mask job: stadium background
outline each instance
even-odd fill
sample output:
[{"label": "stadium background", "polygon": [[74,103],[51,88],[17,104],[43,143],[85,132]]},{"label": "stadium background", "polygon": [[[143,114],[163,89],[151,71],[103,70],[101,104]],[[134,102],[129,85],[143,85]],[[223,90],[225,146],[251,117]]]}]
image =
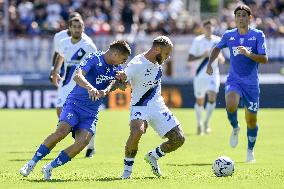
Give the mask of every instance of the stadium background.
[{"label": "stadium background", "polygon": [[[81,13],[85,22],[85,31],[93,40],[99,50],[106,50],[107,45],[114,39],[126,39],[131,45],[133,56],[147,49],[154,37],[161,34],[170,36],[174,43],[174,51],[169,62],[165,64],[163,94],[169,107],[193,107],[194,101],[192,81],[196,68],[196,64],[187,65],[187,59],[188,53],[193,37],[201,33],[201,27],[202,19],[213,18],[215,27],[214,33],[220,36],[227,29],[234,27],[233,9],[239,3],[246,3],[251,7],[253,14],[252,26],[262,29],[266,35],[269,59],[269,65],[260,65],[261,101],[260,107],[283,108],[284,84],[283,68],[284,52],[284,0],[248,0],[244,1],[232,0],[149,0],[145,1],[133,0],[98,0],[94,1],[80,0],[35,0],[31,1],[25,0],[0,0],[0,104],[0,108],[50,108],[54,107],[56,96],[56,89],[48,82],[48,76],[52,60],[53,48],[53,34],[65,28],[69,13],[75,11]],[[106,99],[105,106],[112,108],[128,108],[130,89],[125,92],[117,91]],[[220,66],[222,77],[223,84],[229,67],[228,60],[228,52],[224,51],[227,60],[225,64]],[[224,107],[224,92],[222,83],[217,101],[217,107]]]}]

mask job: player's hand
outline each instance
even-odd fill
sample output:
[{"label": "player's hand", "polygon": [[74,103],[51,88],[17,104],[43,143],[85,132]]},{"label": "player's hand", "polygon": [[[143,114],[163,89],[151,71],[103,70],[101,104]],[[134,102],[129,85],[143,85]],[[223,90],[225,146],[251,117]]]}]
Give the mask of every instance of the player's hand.
[{"label": "player's hand", "polygon": [[54,72],[52,72],[50,78],[51,76],[52,84],[56,87],[58,87],[59,83],[62,79],[58,73]]},{"label": "player's hand", "polygon": [[208,65],[207,68],[206,72],[208,75],[212,75],[213,74],[213,70],[211,65]]},{"label": "player's hand", "polygon": [[127,77],[124,71],[118,71],[115,77],[117,80],[124,82],[126,81]]},{"label": "player's hand", "polygon": [[246,56],[247,56],[251,53],[247,50],[247,48],[243,46],[238,46],[237,48],[240,54],[242,54]]},{"label": "player's hand", "polygon": [[97,99],[105,97],[107,94],[108,93],[104,90],[98,90],[98,92]]},{"label": "player's hand", "polygon": [[89,99],[93,100],[91,101],[96,101],[99,97],[98,98],[99,94],[99,93],[97,89],[93,87],[89,89],[88,88]]}]

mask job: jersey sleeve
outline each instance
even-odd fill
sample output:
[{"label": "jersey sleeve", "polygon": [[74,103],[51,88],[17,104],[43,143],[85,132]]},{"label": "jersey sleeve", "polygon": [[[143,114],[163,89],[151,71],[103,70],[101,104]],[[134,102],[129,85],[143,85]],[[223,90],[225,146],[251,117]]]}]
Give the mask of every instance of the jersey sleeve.
[{"label": "jersey sleeve", "polygon": [[91,69],[91,68],[95,67],[96,63],[96,61],[95,61],[97,58],[94,53],[89,54],[81,63],[80,62],[79,68],[86,73],[88,73]]},{"label": "jersey sleeve", "polygon": [[127,81],[130,81],[135,74],[137,74],[137,73],[139,66],[136,64],[134,64],[130,62],[130,64],[129,62],[125,69],[125,72],[127,77]]},{"label": "jersey sleeve", "polygon": [[59,43],[58,34],[55,34],[54,38],[53,38],[54,52],[58,52],[59,50]]},{"label": "jersey sleeve", "polygon": [[57,39],[57,50],[55,52],[59,53],[60,55],[64,57],[64,51],[63,53],[64,49],[63,51],[64,48],[62,44],[60,46],[60,42],[62,42],[62,40],[59,41],[59,43]]},{"label": "jersey sleeve", "polygon": [[257,53],[261,55],[265,55],[267,54],[267,50],[265,36],[263,32],[260,32],[257,39]]},{"label": "jersey sleeve", "polygon": [[227,46],[227,40],[228,42],[227,37],[228,39],[227,35],[228,37],[227,32],[225,32],[222,37],[220,41],[218,42],[220,43],[217,43],[216,47],[220,49],[228,47]]},{"label": "jersey sleeve", "polygon": [[198,56],[200,54],[199,50],[199,46],[197,42],[197,39],[195,38],[192,43],[191,48],[189,50],[189,54],[196,56]]}]

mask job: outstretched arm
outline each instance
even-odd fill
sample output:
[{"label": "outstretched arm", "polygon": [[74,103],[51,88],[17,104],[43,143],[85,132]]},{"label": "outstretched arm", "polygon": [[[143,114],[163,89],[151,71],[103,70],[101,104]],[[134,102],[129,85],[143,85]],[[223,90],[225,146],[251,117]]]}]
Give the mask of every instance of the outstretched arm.
[{"label": "outstretched arm", "polygon": [[212,64],[214,61],[218,56],[221,50],[222,49],[220,49],[216,47],[214,47],[210,54],[208,63],[206,72],[208,73],[206,74],[212,75],[213,73]]}]

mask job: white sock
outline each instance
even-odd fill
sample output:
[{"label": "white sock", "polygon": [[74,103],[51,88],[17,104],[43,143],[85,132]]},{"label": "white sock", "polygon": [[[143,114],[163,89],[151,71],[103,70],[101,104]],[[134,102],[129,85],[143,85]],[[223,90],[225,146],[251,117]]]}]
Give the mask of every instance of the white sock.
[{"label": "white sock", "polygon": [[88,145],[87,144],[87,149],[95,149],[95,134],[94,134],[91,139]]},{"label": "white sock", "polygon": [[151,151],[151,155],[153,155],[157,160],[162,157],[166,155],[165,154],[161,149],[159,145],[158,147]]},{"label": "white sock", "polygon": [[134,163],[134,159],[136,158],[129,158],[125,157],[124,160],[124,170],[126,170],[130,172],[132,172],[133,165]]},{"label": "white sock", "polygon": [[200,106],[196,103],[195,102],[194,108],[196,113],[196,117],[198,126],[201,126],[202,124],[202,113],[204,109],[204,107],[202,106]]},{"label": "white sock", "polygon": [[211,103],[207,102],[206,105],[206,117],[205,122],[208,124],[210,118],[212,114],[214,109],[215,109],[216,105],[215,101],[214,103]]}]

